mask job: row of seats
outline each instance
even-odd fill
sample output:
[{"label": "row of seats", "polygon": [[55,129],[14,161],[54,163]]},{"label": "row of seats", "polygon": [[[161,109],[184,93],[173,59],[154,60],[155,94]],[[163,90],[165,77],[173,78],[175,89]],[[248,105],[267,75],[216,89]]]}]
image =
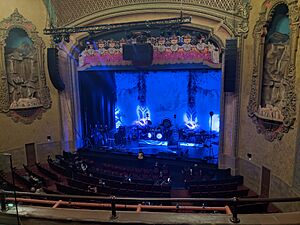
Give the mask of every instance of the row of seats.
[{"label": "row of seats", "polygon": [[68,183],[69,186],[74,187],[75,187],[81,190],[85,190],[89,192],[91,186],[96,191],[92,193],[94,194],[104,196],[117,195],[115,196],[132,197],[170,197],[170,192],[157,191],[151,190],[145,190],[129,189],[124,186],[120,185],[119,187],[110,187],[103,185],[94,185],[77,180],[73,179],[67,179]]},{"label": "row of seats", "polygon": [[77,173],[73,173],[73,178],[84,182],[97,185],[100,184],[110,187],[117,188],[121,187],[124,189],[138,190],[151,191],[155,191],[170,192],[171,188],[170,185],[162,185],[148,184],[125,181],[114,180],[112,177],[107,177],[110,179],[105,179],[100,175],[95,174],[93,177],[87,176],[83,174]]},{"label": "row of seats", "polygon": [[198,185],[190,185],[189,188],[190,193],[202,191],[220,191],[225,190],[223,191],[230,190],[237,190],[237,189],[240,184],[237,182],[228,182],[228,184],[225,180],[224,183],[218,184],[212,184],[210,183]]},{"label": "row of seats", "polygon": [[26,189],[26,188],[16,185],[16,184],[14,185],[12,181],[12,178],[10,177],[2,171],[0,171],[0,188],[4,190],[13,191],[13,190],[20,191],[25,191]]},{"label": "row of seats", "polygon": [[[97,189],[101,190],[100,194],[109,194],[125,196],[137,196],[140,195],[141,197],[144,192],[144,196],[151,197],[166,197],[170,196],[170,186],[166,185],[162,185],[146,184],[138,183],[113,180],[113,177],[110,177],[110,179],[105,179],[98,173],[98,177],[94,176],[88,176],[78,172],[74,171],[73,170],[72,174],[62,172],[67,170],[53,161],[49,161],[49,165],[52,169],[69,177],[68,181],[69,185],[70,185],[85,191],[88,191],[88,186],[98,187]],[[72,182],[72,184],[69,183]]]},{"label": "row of seats", "polygon": [[195,192],[191,193],[191,197],[202,198],[224,198],[241,197],[247,197],[248,195],[249,189],[245,188],[246,189],[236,190],[225,190],[213,191],[215,190],[205,191]]},{"label": "row of seats", "polygon": [[36,163],[36,166],[37,168],[40,172],[54,181],[59,182],[60,180],[57,174],[54,173],[50,171],[41,165],[42,164]]},{"label": "row of seats", "polygon": [[189,187],[195,185],[204,185],[211,184],[209,185],[216,184],[233,183],[238,183],[238,185],[242,185],[243,183],[243,176],[238,175],[236,176],[221,177],[207,180],[198,179],[200,180],[194,179],[196,180],[185,180],[185,183],[187,187]]},{"label": "row of seats", "polygon": [[124,176],[131,176],[132,178],[144,180],[150,180],[157,179],[160,175],[169,177],[169,170],[165,167],[159,168],[161,167],[155,166],[150,169],[151,168],[147,168],[127,167],[114,165],[112,164],[104,163],[99,165],[95,165],[99,172],[105,174],[117,176],[121,177]]}]

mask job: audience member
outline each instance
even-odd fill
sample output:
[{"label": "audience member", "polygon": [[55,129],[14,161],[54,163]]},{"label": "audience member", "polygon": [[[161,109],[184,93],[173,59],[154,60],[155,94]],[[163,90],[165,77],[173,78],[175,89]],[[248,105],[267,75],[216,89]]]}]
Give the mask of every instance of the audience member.
[{"label": "audience member", "polygon": [[97,192],[97,188],[98,187],[89,185],[88,188],[88,192],[98,193]]},{"label": "audience member", "polygon": [[138,155],[138,159],[140,160],[144,159],[144,154],[142,150],[140,148]]}]

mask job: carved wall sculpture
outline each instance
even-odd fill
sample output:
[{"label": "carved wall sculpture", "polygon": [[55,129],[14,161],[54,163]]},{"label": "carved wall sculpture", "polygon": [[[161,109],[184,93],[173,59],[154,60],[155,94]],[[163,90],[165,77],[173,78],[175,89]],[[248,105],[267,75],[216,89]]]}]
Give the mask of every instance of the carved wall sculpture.
[{"label": "carved wall sculpture", "polygon": [[296,73],[295,64],[296,50],[299,27],[299,9],[295,0],[289,0],[283,1],[277,0],[269,1],[264,2],[260,16],[254,28],[253,36],[254,40],[254,60],[250,95],[248,107],[248,114],[256,124],[258,133],[262,133],[268,141],[279,140],[283,137],[284,133],[287,133],[294,123],[296,115],[296,98],[295,81]]},{"label": "carved wall sculpture", "polygon": [[47,109],[51,107],[51,101],[49,88],[47,87],[44,66],[44,53],[45,45],[41,38],[37,34],[35,26],[29,21],[24,18],[16,9],[11,16],[0,22],[0,61],[1,65],[0,70],[1,77],[0,86],[0,112],[6,113],[9,116],[16,122],[20,121],[27,124],[33,122],[36,118],[40,119],[43,112]]}]

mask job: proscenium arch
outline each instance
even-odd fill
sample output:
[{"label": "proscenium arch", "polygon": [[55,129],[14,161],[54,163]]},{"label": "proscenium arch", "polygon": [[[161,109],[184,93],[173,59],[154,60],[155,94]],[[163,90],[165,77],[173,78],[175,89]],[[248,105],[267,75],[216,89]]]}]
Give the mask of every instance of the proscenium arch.
[{"label": "proscenium arch", "polygon": [[[234,0],[234,2],[228,3],[232,9],[219,8],[213,3],[207,3],[206,5],[194,2],[181,2],[179,1],[175,2],[170,0],[161,2],[153,1],[143,2],[136,2],[133,4],[122,5],[118,2],[110,4],[110,7],[104,8],[96,12],[94,12],[92,8],[87,10],[86,14],[79,18],[70,22],[63,24],[59,24],[59,26],[80,26],[96,24],[100,21],[105,22],[112,19],[111,23],[118,23],[117,18],[130,15],[134,16],[129,21],[138,21],[137,15],[140,14],[144,16],[149,13],[152,18],[160,19],[167,17],[166,14],[173,15],[170,17],[180,17],[181,15],[188,16],[205,18],[212,21],[222,22],[222,25],[232,37],[235,32],[236,26],[243,21],[245,14],[248,10],[246,4],[239,0]],[[244,16],[240,14],[244,12]]]},{"label": "proscenium arch", "polygon": [[[78,85],[78,74],[75,60],[78,59],[78,45],[89,36],[85,33],[71,34],[71,42],[63,44],[63,48],[60,49],[64,51],[66,56],[71,56],[72,59],[68,60],[68,68],[70,68],[67,73],[60,72],[65,83],[70,82],[73,86],[72,90],[68,94],[70,99],[72,99],[72,111],[71,120],[74,120],[72,131],[75,145],[81,137],[78,136],[78,131],[80,131],[81,124],[80,117],[80,103],[78,94],[75,90]],[[100,24],[108,24],[138,21],[143,21],[157,19],[180,17],[178,9],[170,9],[163,11],[161,8],[155,15],[147,9],[146,10],[140,9],[141,10],[123,11],[116,13],[109,13],[110,10],[98,13],[89,17],[82,18],[72,24],[72,26],[84,26]],[[184,26],[184,28],[197,31],[203,31],[210,34],[210,38],[223,50],[225,46],[225,40],[234,37],[234,33],[226,23],[220,16],[213,17],[212,15],[207,15],[203,12],[202,14],[197,14],[194,9],[190,11],[184,11],[184,16],[192,16],[192,23]],[[224,107],[225,107],[224,100],[225,96],[221,90],[221,105],[220,103],[221,115],[225,112]],[[224,78],[223,67],[222,69],[222,87]],[[220,138],[224,132],[221,127],[220,132]],[[224,61],[224,57],[222,57],[222,64]],[[232,129],[234,129],[234,125],[232,125]],[[108,31],[110,32],[116,32],[115,31]]]},{"label": "proscenium arch", "polygon": [[[154,2],[146,4],[144,3],[135,3],[134,5],[122,6],[117,5],[110,8],[95,12],[70,23],[63,25],[67,27],[95,25],[98,24],[110,24],[123,22],[142,21],[167,18],[178,18],[182,15],[192,17],[192,26],[200,26],[203,28],[207,27],[208,28],[215,27],[214,33],[218,33],[217,29],[222,29],[228,33],[227,36],[233,37],[235,33],[235,26],[242,21],[242,17],[236,12],[222,11],[223,10],[202,5],[190,4],[185,4],[181,5],[180,2],[177,3],[171,2],[160,3]],[[212,26],[211,24],[216,24]]]}]

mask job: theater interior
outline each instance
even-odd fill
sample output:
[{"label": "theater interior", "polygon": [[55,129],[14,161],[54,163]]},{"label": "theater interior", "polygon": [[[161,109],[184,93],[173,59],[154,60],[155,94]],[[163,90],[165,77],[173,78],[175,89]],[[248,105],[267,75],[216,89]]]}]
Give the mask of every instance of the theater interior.
[{"label": "theater interior", "polygon": [[300,56],[299,52],[300,0],[120,0],[116,1],[98,0],[0,0],[0,209],[0,225],[71,224],[294,224],[300,224]]}]

